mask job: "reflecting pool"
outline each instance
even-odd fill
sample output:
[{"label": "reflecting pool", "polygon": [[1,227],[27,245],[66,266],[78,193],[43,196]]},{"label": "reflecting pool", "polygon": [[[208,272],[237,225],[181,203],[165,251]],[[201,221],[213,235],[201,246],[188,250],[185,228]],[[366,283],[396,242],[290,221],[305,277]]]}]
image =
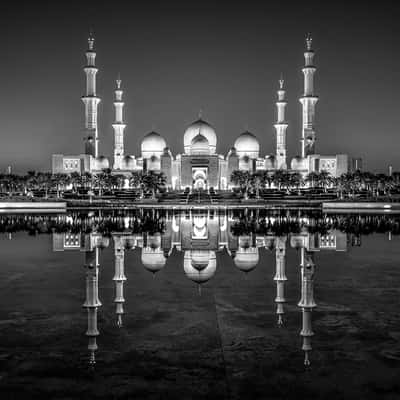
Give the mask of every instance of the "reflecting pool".
[{"label": "reflecting pool", "polygon": [[399,399],[400,335],[400,214],[330,214],[298,210],[197,210],[183,212],[160,210],[70,212],[59,215],[0,214],[0,398],[47,399],[113,398],[120,399],[254,399],[332,398]]}]

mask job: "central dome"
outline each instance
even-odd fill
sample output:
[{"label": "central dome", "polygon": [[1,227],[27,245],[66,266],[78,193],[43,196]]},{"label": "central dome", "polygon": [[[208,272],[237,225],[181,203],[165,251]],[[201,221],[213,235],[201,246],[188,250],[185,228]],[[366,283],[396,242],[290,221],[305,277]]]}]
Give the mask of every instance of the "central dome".
[{"label": "central dome", "polygon": [[193,140],[196,136],[203,136],[207,140],[210,154],[214,154],[216,150],[217,137],[214,128],[209,124],[203,120],[199,119],[187,127],[184,134],[184,149],[186,154],[190,154]]},{"label": "central dome", "polygon": [[216,268],[216,256],[214,251],[204,250],[186,250],[184,256],[184,271],[188,278],[195,282],[199,284],[203,283],[207,281],[215,274]]},{"label": "central dome", "polygon": [[246,131],[240,135],[235,141],[234,146],[239,157],[248,156],[251,158],[258,158],[260,147],[259,143],[256,137],[251,132]]},{"label": "central dome", "polygon": [[209,142],[206,137],[199,133],[193,139],[191,143],[191,148],[190,150],[191,154],[210,154],[210,147]]}]

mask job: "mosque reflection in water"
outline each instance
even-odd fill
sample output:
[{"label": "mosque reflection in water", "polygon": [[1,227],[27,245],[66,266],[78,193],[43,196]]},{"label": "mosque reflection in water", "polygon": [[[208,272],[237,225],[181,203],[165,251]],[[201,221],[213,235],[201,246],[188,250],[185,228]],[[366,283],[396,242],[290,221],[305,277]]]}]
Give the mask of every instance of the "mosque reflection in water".
[{"label": "mosque reflection in water", "polygon": [[[150,215],[142,211],[137,214],[104,218],[100,215],[90,214],[84,217],[62,216],[58,218],[73,225],[77,223],[81,225],[83,232],[71,232],[53,233],[53,251],[80,251],[85,253],[86,279],[86,298],[83,305],[87,310],[88,321],[86,334],[89,340],[90,364],[95,364],[95,354],[98,347],[96,339],[99,335],[97,320],[97,313],[102,304],[99,298],[99,281],[100,249],[113,246],[114,250],[115,313],[117,327],[122,327],[124,310],[124,285],[126,280],[124,260],[126,251],[140,249],[142,266],[154,274],[165,267],[168,257],[175,248],[183,259],[183,273],[200,288],[202,284],[213,278],[217,268],[216,252],[226,251],[232,258],[234,265],[243,272],[248,273],[258,266],[260,248],[265,248],[275,252],[276,267],[273,279],[276,283],[276,295],[275,300],[278,326],[283,326],[285,309],[286,251],[288,246],[300,250],[300,274],[301,296],[297,305],[302,314],[302,324],[300,332],[305,365],[310,365],[309,354],[312,349],[311,339],[314,334],[312,327],[312,312],[316,305],[314,297],[315,261],[315,253],[322,251],[346,251],[348,243],[357,244],[357,238],[352,235],[336,229],[319,229],[313,217],[303,217],[287,215],[270,216],[260,216],[256,210],[243,214],[234,212],[198,210],[183,212],[165,212],[161,214],[153,210]],[[137,228],[145,226],[151,220],[147,232]],[[104,221],[109,222],[105,229]],[[133,233],[136,229],[142,232]]]}]

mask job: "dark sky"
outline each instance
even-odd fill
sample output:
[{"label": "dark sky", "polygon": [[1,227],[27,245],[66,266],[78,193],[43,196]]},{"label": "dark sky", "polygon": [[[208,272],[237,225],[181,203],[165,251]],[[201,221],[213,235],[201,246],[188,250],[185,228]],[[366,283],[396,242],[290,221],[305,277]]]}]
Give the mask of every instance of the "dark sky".
[{"label": "dark sky", "polygon": [[217,150],[225,154],[236,138],[246,127],[260,139],[262,155],[274,152],[274,131],[276,91],[280,72],[285,76],[288,101],[288,149],[290,158],[300,153],[301,107],[298,99],[302,92],[302,75],[304,39],[307,32],[312,32],[316,54],[316,94],[321,97],[317,105],[317,152],[324,154],[345,153],[364,158],[367,169],[384,171],[390,163],[399,171],[400,126],[400,14],[394,2],[379,1],[370,6],[366,2],[280,1],[258,3],[249,1],[208,3],[204,1],[166,2],[149,1],[137,6],[132,2],[69,1],[59,2],[8,2],[0,6],[0,138],[0,170],[11,164],[19,173],[31,169],[50,170],[52,153],[79,154],[83,149],[83,104],[80,99],[84,92],[84,55],[89,28],[93,29],[96,41],[98,73],[98,94],[102,99],[99,110],[100,153],[112,156],[113,91],[117,74],[121,72],[126,106],[126,153],[139,155],[140,139],[154,127],[166,139],[174,154],[183,150],[183,134],[185,126],[197,118],[198,111],[202,108],[204,118],[214,125],[218,136]]}]

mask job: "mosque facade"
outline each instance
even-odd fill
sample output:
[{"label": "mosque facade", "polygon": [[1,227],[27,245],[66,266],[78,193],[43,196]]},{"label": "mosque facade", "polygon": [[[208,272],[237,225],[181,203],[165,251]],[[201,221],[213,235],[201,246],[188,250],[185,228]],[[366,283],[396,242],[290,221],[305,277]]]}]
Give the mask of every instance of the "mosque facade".
[{"label": "mosque facade", "polygon": [[113,173],[129,176],[134,171],[150,171],[161,172],[165,174],[168,188],[176,190],[185,189],[208,189],[227,190],[233,186],[230,179],[232,172],[236,170],[254,172],[283,170],[296,171],[304,175],[314,171],[328,171],[334,178],[351,170],[352,161],[347,154],[321,155],[316,153],[316,139],[315,110],[318,99],[314,90],[314,76],[316,72],[311,36],[306,39],[306,49],[304,53],[305,64],[302,70],[304,77],[304,93],[299,99],[302,106],[301,153],[289,162],[287,155],[287,132],[288,124],[285,114],[287,104],[284,80],[280,79],[277,92],[275,133],[276,143],[275,151],[268,155],[261,154],[259,141],[253,133],[246,131],[240,134],[225,155],[217,153],[217,136],[215,128],[200,116],[184,130],[183,139],[184,153],[173,155],[164,137],[153,131],[145,135],[141,143],[140,156],[128,154],[124,146],[125,124],[123,114],[124,107],[122,83],[118,77],[116,83],[114,107],[115,117],[112,126],[114,133],[114,151],[112,160],[99,154],[98,107],[100,100],[96,91],[96,76],[98,69],[96,65],[96,53],[94,47],[94,39],[89,37],[84,70],[86,77],[86,91],[82,99],[85,110],[84,143],[84,153],[76,155],[53,154],[52,159],[52,173],[90,172],[98,173],[105,169],[111,169]]}]

